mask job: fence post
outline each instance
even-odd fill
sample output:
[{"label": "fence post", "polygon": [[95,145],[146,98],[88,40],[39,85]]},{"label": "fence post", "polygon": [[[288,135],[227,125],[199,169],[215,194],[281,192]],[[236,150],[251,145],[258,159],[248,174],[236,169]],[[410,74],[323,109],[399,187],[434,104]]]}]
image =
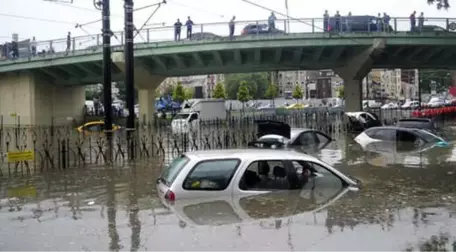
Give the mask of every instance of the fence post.
[{"label": "fence post", "polygon": [[61,159],[62,169],[66,170],[64,169],[68,168],[66,166],[67,157],[66,159],[66,145],[65,140],[62,140],[61,143]]},{"label": "fence post", "polygon": [[397,32],[397,18],[394,18],[394,31]]},{"label": "fence post", "polygon": [[73,55],[76,49],[76,39],[74,38],[72,38],[72,49]]},{"label": "fence post", "polygon": [[150,29],[147,29],[147,43],[150,43]]},{"label": "fence post", "polygon": [[[312,18],[312,33],[315,33],[315,20],[316,19]],[[324,30],[325,32],[325,27]]]}]

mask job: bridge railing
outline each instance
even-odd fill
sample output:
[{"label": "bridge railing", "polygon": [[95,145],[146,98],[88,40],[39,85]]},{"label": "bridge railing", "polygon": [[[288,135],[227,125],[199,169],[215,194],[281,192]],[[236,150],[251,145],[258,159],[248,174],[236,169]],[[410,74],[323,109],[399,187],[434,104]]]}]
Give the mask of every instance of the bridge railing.
[{"label": "bridge railing", "polygon": [[[429,35],[439,33],[453,33],[456,29],[456,18],[426,18],[424,23],[425,27],[421,31],[417,19],[415,32],[411,32],[410,19],[406,17],[399,17],[391,18],[389,24],[390,28],[385,30],[386,25],[381,25],[377,26],[376,21],[368,18],[362,19],[359,23],[359,18],[353,19],[342,17],[338,23],[334,18],[330,18],[326,23],[323,18],[305,18],[286,20],[281,19],[275,21],[275,29],[269,33],[267,28],[260,31],[254,28],[257,26],[267,27],[268,21],[264,20],[236,21],[233,39],[235,40],[241,37],[247,36],[251,37],[284,34],[316,33],[321,34],[328,32],[342,36],[353,36],[358,33],[370,33],[374,34],[382,32],[381,36],[388,36],[397,33],[408,32],[404,35],[414,35],[425,34]],[[38,59],[44,57],[50,57],[71,55],[82,52],[89,53],[94,53],[101,52],[102,48],[102,34],[95,34],[92,35],[76,37],[72,37],[69,44],[66,38],[44,41],[40,41],[36,43],[36,55],[32,51],[32,44],[27,48],[21,48],[19,58],[25,58],[28,60]],[[193,34],[191,39],[193,41],[228,40],[230,33],[228,22],[219,22],[215,23],[195,24],[192,30]],[[135,33],[134,40],[136,44],[146,43],[171,42],[175,42],[175,31],[174,26],[162,26],[145,29]],[[111,41],[113,46],[122,46],[124,43],[124,32],[114,32]],[[184,25],[181,30],[180,39],[179,43],[184,43],[189,40],[186,35],[187,31]],[[3,59],[12,59],[11,50],[8,50],[8,57],[3,57]],[[252,27],[246,32],[243,30],[248,26]]]}]

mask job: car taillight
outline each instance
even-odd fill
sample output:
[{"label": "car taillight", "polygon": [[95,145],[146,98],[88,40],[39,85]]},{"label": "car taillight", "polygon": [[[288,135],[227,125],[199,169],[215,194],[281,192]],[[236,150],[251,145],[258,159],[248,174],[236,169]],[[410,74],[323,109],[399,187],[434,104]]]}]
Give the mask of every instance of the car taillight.
[{"label": "car taillight", "polygon": [[247,33],[246,29],[243,29],[241,34],[244,35],[248,34]]},{"label": "car taillight", "polygon": [[332,31],[333,27],[329,26],[328,27],[328,31]]},{"label": "car taillight", "polygon": [[170,190],[168,190],[164,197],[165,197],[166,200],[171,201],[175,201],[175,196],[174,192],[173,192]]}]

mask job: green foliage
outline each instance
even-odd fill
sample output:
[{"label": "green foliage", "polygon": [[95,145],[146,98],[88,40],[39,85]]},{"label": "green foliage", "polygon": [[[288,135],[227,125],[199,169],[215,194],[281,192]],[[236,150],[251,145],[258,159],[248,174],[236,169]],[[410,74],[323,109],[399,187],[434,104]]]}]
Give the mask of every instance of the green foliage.
[{"label": "green foliage", "polygon": [[340,86],[336,89],[337,97],[343,99],[344,97],[344,86]]},{"label": "green foliage", "polygon": [[240,83],[245,80],[248,84],[249,92],[253,99],[257,99],[264,98],[267,87],[269,83],[268,73],[263,72],[261,73],[235,74],[227,74],[225,77],[225,84],[226,94],[228,99],[237,99],[237,93],[239,89]]},{"label": "green foliage", "polygon": [[437,8],[440,9],[448,9],[450,7],[449,2],[449,0],[427,0],[428,4],[436,4]]},{"label": "green foliage", "polygon": [[250,92],[248,87],[248,83],[246,81],[242,81],[239,86],[239,88],[237,94],[237,100],[238,100],[243,103],[244,103],[250,100],[251,99]]},{"label": "green foliage", "polygon": [[294,91],[293,89],[292,96],[293,98],[298,100],[303,98],[303,91],[300,85],[296,85]]},{"label": "green foliage", "polygon": [[174,89],[172,97],[174,101],[181,102],[185,101],[186,100],[186,96],[185,91],[181,83],[179,81]]},{"label": "green foliage", "polygon": [[266,98],[273,99],[277,97],[279,93],[279,89],[278,85],[274,84],[275,83],[270,83],[266,91],[265,96]]},{"label": "green foliage", "polygon": [[219,82],[215,85],[213,93],[213,98],[220,99],[226,99],[226,94],[224,84]]},{"label": "green foliage", "polygon": [[437,92],[447,91],[448,89],[452,84],[452,75],[450,71],[444,70],[423,70],[419,72],[419,75],[421,91],[421,92],[426,93],[431,93],[432,85],[430,83],[435,82],[436,93]]},{"label": "green foliage", "polygon": [[188,100],[193,99],[194,95],[194,88],[185,88],[184,91],[185,100]]}]

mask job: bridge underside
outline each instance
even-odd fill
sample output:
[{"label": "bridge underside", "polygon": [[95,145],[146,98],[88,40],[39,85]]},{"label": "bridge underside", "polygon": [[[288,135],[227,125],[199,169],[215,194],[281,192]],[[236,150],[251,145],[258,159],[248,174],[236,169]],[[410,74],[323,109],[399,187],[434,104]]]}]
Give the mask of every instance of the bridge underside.
[{"label": "bridge underside", "polygon": [[[349,60],[368,48],[370,46],[342,46],[324,46],[281,48],[269,48],[243,49],[203,52],[180,53],[168,55],[137,56],[135,63],[148,68],[152,74],[162,76],[183,76],[216,73],[235,73],[269,71],[306,70],[334,69],[346,66]],[[456,48],[452,46],[441,46],[424,45],[420,46],[388,46],[379,54],[372,56],[372,68],[391,69],[395,68],[408,69],[456,69]],[[56,83],[67,85],[86,85],[102,82],[102,60],[47,67],[31,70],[56,81]],[[113,81],[120,81],[124,79],[123,71],[114,64],[112,68]]]}]

